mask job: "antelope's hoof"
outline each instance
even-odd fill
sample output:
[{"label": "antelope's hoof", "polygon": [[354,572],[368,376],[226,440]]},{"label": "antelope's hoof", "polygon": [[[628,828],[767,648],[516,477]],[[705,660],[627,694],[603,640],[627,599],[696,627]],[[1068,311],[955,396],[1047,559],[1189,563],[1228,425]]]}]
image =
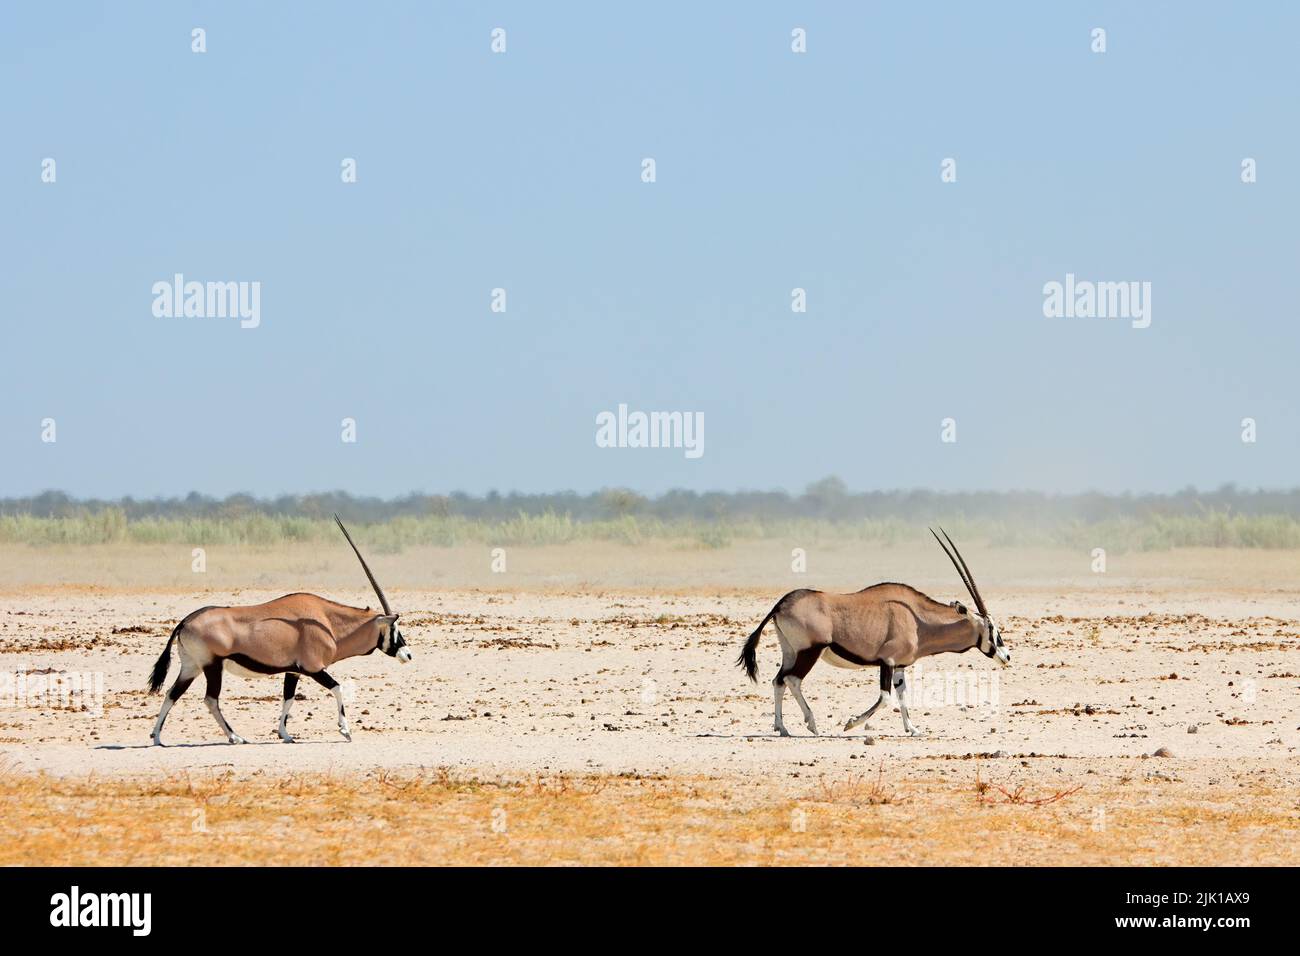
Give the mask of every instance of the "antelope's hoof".
[{"label": "antelope's hoof", "polygon": [[910,737],[920,737],[924,736],[924,732],[914,727],[907,730],[907,735]]},{"label": "antelope's hoof", "polygon": [[784,726],[774,728],[782,738],[791,736]]},{"label": "antelope's hoof", "polygon": [[238,744],[244,744],[248,742],[241,737],[236,734],[231,734],[229,737],[229,743],[233,745]]},{"label": "antelope's hoof", "polygon": [[165,746],[159,737],[150,736],[151,741],[153,746],[158,746],[160,747]]},{"label": "antelope's hoof", "polygon": [[810,723],[806,725],[810,731],[813,736],[819,736],[819,734],[815,725],[815,724]]},{"label": "antelope's hoof", "polygon": [[280,736],[281,740],[286,743],[291,744],[296,742],[295,738],[290,735],[282,733]]},{"label": "antelope's hoof", "polygon": [[352,742],[352,737],[349,731],[344,730],[340,730],[341,735],[348,743]]}]

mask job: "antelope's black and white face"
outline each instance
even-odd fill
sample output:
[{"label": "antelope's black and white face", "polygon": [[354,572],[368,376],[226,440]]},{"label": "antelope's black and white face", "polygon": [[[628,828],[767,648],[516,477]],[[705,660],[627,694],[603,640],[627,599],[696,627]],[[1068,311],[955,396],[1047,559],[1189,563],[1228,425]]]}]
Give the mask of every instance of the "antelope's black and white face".
[{"label": "antelope's black and white face", "polygon": [[390,657],[394,657],[402,663],[410,662],[412,658],[411,652],[395,621],[382,629],[379,644],[381,650]]},{"label": "antelope's black and white face", "polygon": [[991,659],[995,659],[1005,666],[1010,666],[1010,654],[1003,640],[999,627],[989,618],[984,621],[985,626],[982,630],[979,640],[979,650]]}]

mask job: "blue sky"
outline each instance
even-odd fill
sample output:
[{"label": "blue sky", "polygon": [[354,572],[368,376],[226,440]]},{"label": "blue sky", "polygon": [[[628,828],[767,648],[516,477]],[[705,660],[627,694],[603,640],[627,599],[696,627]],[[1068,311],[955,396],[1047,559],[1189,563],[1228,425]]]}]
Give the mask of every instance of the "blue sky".
[{"label": "blue sky", "polygon": [[[426,491],[787,488],[836,473],[853,488],[1163,491],[1191,485],[1295,486],[1300,469],[1297,183],[1300,12],[1285,4],[518,4],[6,3],[1,10],[0,289],[6,359],[0,390],[0,496],[58,488],[80,495]],[[194,280],[261,281],[261,327],[245,330],[229,319],[156,319],[150,286],[179,272]],[[1152,323],[1043,317],[1043,284],[1070,273],[1089,280],[1152,282]],[[706,451],[596,448],[595,416],[618,407],[703,413]],[[808,312],[790,312],[791,288],[807,288]],[[358,183],[340,182],[342,158],[358,160]],[[1258,160],[1258,183],[1240,182],[1242,158]],[[790,52],[792,28],[807,29],[808,53]],[[489,311],[492,288],[507,289],[507,313]],[[208,52],[191,53],[191,28],[206,29]],[[957,443],[939,442],[944,417],[957,419]],[[939,181],[943,158],[957,159],[957,183]],[[490,52],[492,28],[507,30],[507,53]],[[1107,53],[1090,51],[1092,28],[1107,29]],[[357,419],[357,443],[340,441],[342,418]],[[1258,420],[1258,442],[1239,440],[1246,416]],[[40,182],[43,158],[57,160],[57,183]],[[657,182],[641,182],[642,158],[656,160]],[[57,421],[57,443],[40,441],[44,418]]]}]

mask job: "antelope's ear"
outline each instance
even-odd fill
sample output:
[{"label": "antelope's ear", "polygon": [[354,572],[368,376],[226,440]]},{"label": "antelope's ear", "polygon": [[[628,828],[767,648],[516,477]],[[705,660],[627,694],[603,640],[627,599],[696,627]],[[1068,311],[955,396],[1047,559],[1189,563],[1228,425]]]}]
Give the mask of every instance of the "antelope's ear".
[{"label": "antelope's ear", "polygon": [[952,601],[952,607],[957,610],[959,614],[965,615],[968,613],[966,607],[959,601]]},{"label": "antelope's ear", "polygon": [[374,620],[378,625],[390,627],[397,621],[399,615],[393,614],[391,615],[377,615]]}]

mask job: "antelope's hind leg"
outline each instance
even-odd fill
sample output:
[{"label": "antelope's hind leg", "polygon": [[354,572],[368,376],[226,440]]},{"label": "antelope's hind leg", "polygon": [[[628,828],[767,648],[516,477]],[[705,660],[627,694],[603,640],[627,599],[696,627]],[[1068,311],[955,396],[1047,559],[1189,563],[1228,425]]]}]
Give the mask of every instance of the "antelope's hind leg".
[{"label": "antelope's hind leg", "polygon": [[341,734],[349,743],[352,739],[346,716],[344,699],[341,687],[326,671],[322,670],[308,676],[327,689],[332,691],[336,700],[338,711],[338,727]]},{"label": "antelope's hind leg", "polygon": [[224,661],[218,658],[203,668],[207,683],[205,698],[205,703],[230,743],[235,744],[242,744],[247,742],[235,733],[222,714],[219,704],[219,698],[221,690]]},{"label": "antelope's hind leg", "polygon": [[802,680],[820,658],[824,648],[819,646],[806,649],[798,653],[792,672],[786,676],[785,681],[796,701],[804,714],[805,724],[813,735],[817,736],[818,732],[813,714],[802,693],[801,686]]},{"label": "antelope's hind leg", "polygon": [[189,661],[181,654],[181,669],[176,680],[166,694],[154,727],[150,735],[154,745],[162,746],[161,735],[162,728],[170,710],[178,698],[183,695],[198,674],[199,668]]},{"label": "antelope's hind leg", "polygon": [[772,681],[774,697],[774,730],[782,737],[791,736],[783,723],[783,704],[786,688],[786,677],[793,669],[796,657],[794,651],[790,648],[783,634],[777,629],[782,652],[782,665]]},{"label": "antelope's hind leg", "polygon": [[281,717],[278,726],[278,735],[284,742],[289,743],[295,742],[294,738],[287,732],[287,722],[292,704],[294,700],[299,677],[296,673],[288,672],[285,676]]}]

